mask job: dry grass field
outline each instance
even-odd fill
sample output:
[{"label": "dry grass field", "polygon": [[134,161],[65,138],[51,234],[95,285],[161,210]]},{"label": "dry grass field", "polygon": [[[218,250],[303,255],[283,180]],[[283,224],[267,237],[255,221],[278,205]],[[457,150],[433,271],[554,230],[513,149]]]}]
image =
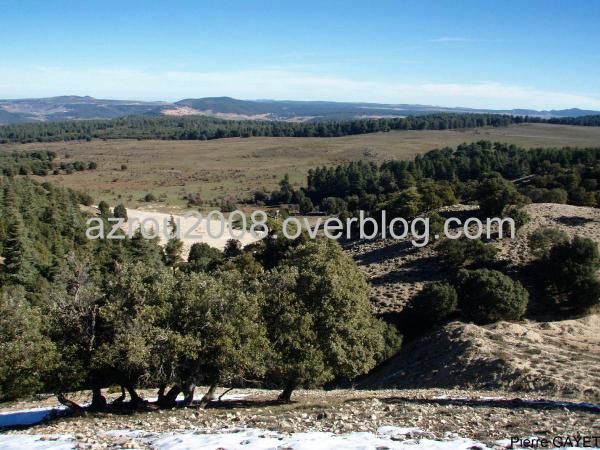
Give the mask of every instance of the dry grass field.
[{"label": "dry grass field", "polygon": [[[260,189],[272,190],[284,174],[288,173],[293,183],[302,183],[309,168],[319,165],[330,165],[358,159],[372,160],[377,162],[389,159],[412,159],[415,155],[436,148],[485,139],[517,144],[525,147],[548,146],[600,146],[600,128],[534,124],[525,124],[503,128],[486,128],[450,131],[401,131],[334,138],[236,138],[207,141],[150,141],[122,140],[14,145],[2,145],[4,151],[46,149],[57,152],[59,160],[81,160],[98,162],[98,170],[68,175],[47,176],[47,180],[92,194],[96,201],[103,199],[112,204],[123,202],[129,207],[137,207],[145,194],[151,192],[169,206],[186,206],[184,196],[189,193],[198,194],[205,201],[226,198],[241,199]],[[127,166],[127,170],[120,170],[123,164]]]}]

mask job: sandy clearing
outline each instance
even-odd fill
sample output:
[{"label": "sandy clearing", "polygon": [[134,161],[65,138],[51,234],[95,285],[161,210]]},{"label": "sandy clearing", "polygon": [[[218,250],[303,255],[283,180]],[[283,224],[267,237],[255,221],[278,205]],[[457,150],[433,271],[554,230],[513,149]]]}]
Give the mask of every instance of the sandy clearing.
[{"label": "sandy clearing", "polygon": [[[158,234],[160,244],[165,245],[168,239],[171,216],[179,226],[183,248],[182,254],[186,260],[191,246],[195,243],[206,243],[211,246],[222,250],[229,239],[237,239],[245,246],[261,239],[253,236],[248,230],[242,234],[242,230],[232,229],[227,219],[223,223],[217,219],[208,219],[204,216],[194,216],[170,214],[153,211],[145,211],[137,209],[127,209],[128,221],[120,227],[128,234],[130,228],[135,232],[143,225],[145,232],[149,235]],[[221,225],[224,229],[221,234]]]}]

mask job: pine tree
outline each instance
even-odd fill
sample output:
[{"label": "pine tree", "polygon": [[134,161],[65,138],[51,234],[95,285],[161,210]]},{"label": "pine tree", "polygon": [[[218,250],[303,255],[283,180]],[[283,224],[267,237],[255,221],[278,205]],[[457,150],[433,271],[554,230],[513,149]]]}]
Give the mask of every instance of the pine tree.
[{"label": "pine tree", "polygon": [[20,218],[14,213],[7,230],[7,238],[4,244],[4,271],[7,275],[9,281],[15,284],[27,285],[32,281],[35,274],[35,270],[29,258],[23,224]]}]

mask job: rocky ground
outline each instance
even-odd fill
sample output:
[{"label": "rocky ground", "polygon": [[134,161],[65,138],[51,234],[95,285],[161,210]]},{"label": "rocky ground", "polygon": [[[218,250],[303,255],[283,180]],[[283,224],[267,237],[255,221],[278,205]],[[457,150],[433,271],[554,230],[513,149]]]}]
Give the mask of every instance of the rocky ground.
[{"label": "rocky ground", "polygon": [[[458,436],[497,446],[497,441],[509,439],[513,436],[547,436],[600,435],[600,406],[556,403],[537,404],[529,401],[537,396],[526,395],[517,400],[508,393],[500,391],[466,391],[433,389],[429,390],[385,390],[373,391],[347,390],[325,391],[309,390],[295,392],[293,404],[281,405],[273,402],[276,392],[261,390],[236,390],[233,398],[217,403],[206,409],[191,408],[114,414],[108,413],[90,413],[84,416],[57,419],[22,430],[12,430],[5,433],[36,435],[38,441],[56,440],[58,435],[74,436],[76,448],[147,448],[147,438],[158,433],[220,432],[242,427],[264,430],[273,430],[285,434],[304,432],[330,432],[338,434],[354,432],[375,432],[385,425],[413,429],[392,437],[392,440],[420,439],[447,440]],[[11,408],[31,405],[22,403]]]}]

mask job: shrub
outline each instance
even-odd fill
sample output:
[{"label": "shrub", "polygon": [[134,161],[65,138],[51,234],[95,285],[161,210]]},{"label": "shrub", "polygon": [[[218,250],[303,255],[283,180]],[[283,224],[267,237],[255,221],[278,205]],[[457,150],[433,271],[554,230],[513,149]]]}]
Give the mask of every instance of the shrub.
[{"label": "shrub", "polygon": [[219,250],[210,246],[205,243],[195,243],[191,246],[185,268],[190,271],[199,272],[206,272],[217,266],[223,260],[223,253]]},{"label": "shrub", "polygon": [[147,202],[155,202],[157,199],[155,195],[151,193],[147,193],[144,197],[144,201]]},{"label": "shrub", "polygon": [[[507,211],[503,216],[512,218],[515,224],[515,230],[517,231],[530,221],[530,217],[524,209],[515,207],[510,207]],[[503,231],[507,232],[510,231],[506,229]]]},{"label": "shrub", "polygon": [[106,201],[103,200],[98,203],[98,207],[100,215],[104,216],[108,216],[110,213],[110,207]]},{"label": "shrub", "polygon": [[434,325],[442,323],[456,310],[458,301],[457,293],[454,287],[447,283],[438,282],[426,285],[412,300],[408,313],[410,319],[421,324]]},{"label": "shrub", "polygon": [[79,203],[86,206],[90,206],[94,203],[93,198],[90,194],[84,193],[80,193],[79,196]]},{"label": "shrub", "polygon": [[242,254],[242,245],[240,241],[232,238],[227,240],[223,253],[226,258],[233,258]]},{"label": "shrub", "polygon": [[118,204],[120,205],[115,206],[113,213],[114,217],[119,218],[125,219],[126,220],[128,219],[126,207],[122,204]]},{"label": "shrub", "polygon": [[515,281],[498,271],[485,269],[480,269],[472,271],[461,270],[458,275],[457,280],[459,299],[459,306],[462,317],[466,320],[481,324],[493,323],[502,320],[518,320],[522,318],[526,310],[529,294],[519,281]]},{"label": "shrub", "polygon": [[504,179],[497,174],[493,174],[482,182],[479,186],[476,194],[482,213],[489,217],[495,217],[499,216],[507,205],[523,203],[524,198],[517,190],[515,186],[509,181]]},{"label": "shrub", "polygon": [[436,249],[439,255],[446,266],[453,269],[458,269],[463,267],[476,266],[482,266],[488,264],[494,260],[497,252],[496,248],[489,244],[486,244],[479,240],[469,239],[465,237],[458,239],[446,239],[442,241],[437,245]]},{"label": "shrub", "polygon": [[600,253],[595,242],[588,238],[576,237],[572,241],[564,240],[554,245],[541,260],[539,264],[539,270],[541,281],[555,293],[559,302],[578,311],[584,311],[600,303],[600,287],[597,272],[600,267]]},{"label": "shrub", "polygon": [[568,235],[559,229],[548,227],[544,227],[538,229],[528,236],[528,243],[529,247],[533,254],[538,257],[543,257],[547,255],[553,245],[566,241],[568,241]]}]

